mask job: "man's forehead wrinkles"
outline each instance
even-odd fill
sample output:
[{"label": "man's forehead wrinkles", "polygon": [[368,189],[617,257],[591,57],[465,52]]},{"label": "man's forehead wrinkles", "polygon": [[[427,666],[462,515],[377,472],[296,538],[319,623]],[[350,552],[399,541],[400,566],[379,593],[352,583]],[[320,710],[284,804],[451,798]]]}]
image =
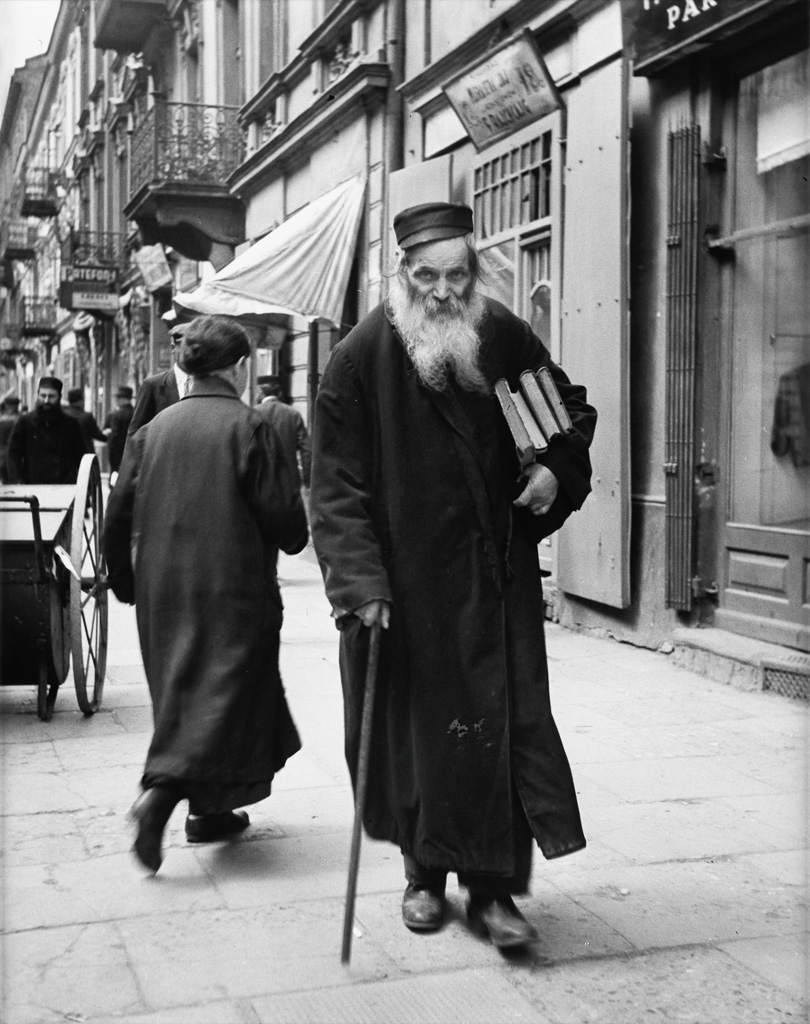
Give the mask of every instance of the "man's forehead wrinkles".
[{"label": "man's forehead wrinkles", "polygon": [[428,259],[419,259],[415,261],[411,269],[415,273],[423,270],[452,272],[455,271],[467,271],[469,268],[466,261],[457,259],[445,260],[440,258]]}]

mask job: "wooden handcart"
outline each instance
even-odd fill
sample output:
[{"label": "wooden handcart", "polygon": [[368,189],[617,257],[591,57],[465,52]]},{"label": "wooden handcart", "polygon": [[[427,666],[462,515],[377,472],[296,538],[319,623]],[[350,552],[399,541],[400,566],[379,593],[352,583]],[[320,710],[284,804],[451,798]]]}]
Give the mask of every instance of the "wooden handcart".
[{"label": "wooden handcart", "polygon": [[0,677],[3,685],[37,685],[37,713],[44,722],[50,720],[59,686],[66,679],[72,659],[72,675],[79,707],[85,715],[93,715],[100,705],[106,669],[108,605],[101,541],[103,522],[103,493],[97,456],[88,454],[83,458],[75,485],[0,485]]}]

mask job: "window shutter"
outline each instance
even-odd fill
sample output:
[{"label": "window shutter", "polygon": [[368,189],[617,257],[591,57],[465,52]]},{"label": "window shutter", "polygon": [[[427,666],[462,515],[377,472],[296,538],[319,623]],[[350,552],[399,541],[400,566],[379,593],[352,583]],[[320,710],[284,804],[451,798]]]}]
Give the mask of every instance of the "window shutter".
[{"label": "window shutter", "polygon": [[630,518],[628,304],[627,99],[627,70],[620,58],[584,77],[580,85],[566,94],[568,116],[565,173],[561,364],[573,382],[586,385],[590,402],[597,408],[599,418],[591,454],[593,468],[592,491],[583,508],[569,519],[559,535],[557,582],[562,591],[620,609],[630,604],[629,561]]}]

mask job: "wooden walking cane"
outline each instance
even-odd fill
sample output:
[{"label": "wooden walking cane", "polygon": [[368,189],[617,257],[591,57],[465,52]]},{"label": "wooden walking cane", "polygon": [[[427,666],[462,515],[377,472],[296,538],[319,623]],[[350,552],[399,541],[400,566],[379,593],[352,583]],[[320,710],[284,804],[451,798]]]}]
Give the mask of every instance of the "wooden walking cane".
[{"label": "wooden walking cane", "polygon": [[381,625],[378,619],[371,627],[362,714],[359,751],[356,775],[355,800],[355,811],[346,895],[341,962],[347,965],[350,960],[362,827],[362,821],[365,802],[375,689],[380,643]]}]

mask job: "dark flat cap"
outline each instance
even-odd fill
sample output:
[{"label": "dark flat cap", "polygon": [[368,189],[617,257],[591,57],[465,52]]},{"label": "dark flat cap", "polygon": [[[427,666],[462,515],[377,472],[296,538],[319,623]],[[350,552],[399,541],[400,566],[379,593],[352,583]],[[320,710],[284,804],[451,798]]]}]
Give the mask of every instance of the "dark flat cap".
[{"label": "dark flat cap", "polygon": [[132,387],[128,386],[120,386],[115,393],[115,398],[123,398],[132,399],[133,395],[133,391]]},{"label": "dark flat cap", "polygon": [[69,404],[73,404],[84,399],[84,390],[81,388],[73,388],[68,391],[67,396]]},{"label": "dark flat cap", "polygon": [[393,222],[397,243],[401,249],[407,249],[423,243],[466,235],[473,233],[473,214],[471,208],[465,204],[437,202],[410,207],[396,215]]},{"label": "dark flat cap", "polygon": [[261,375],[263,376],[258,376],[256,381],[257,385],[276,385],[280,384],[280,378],[275,375]]},{"label": "dark flat cap", "polygon": [[39,379],[38,389],[50,389],[58,391],[61,395],[63,388],[63,382],[55,377],[45,376]]}]

